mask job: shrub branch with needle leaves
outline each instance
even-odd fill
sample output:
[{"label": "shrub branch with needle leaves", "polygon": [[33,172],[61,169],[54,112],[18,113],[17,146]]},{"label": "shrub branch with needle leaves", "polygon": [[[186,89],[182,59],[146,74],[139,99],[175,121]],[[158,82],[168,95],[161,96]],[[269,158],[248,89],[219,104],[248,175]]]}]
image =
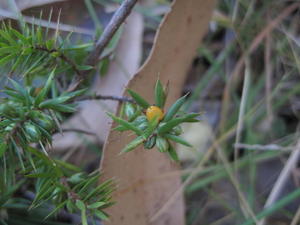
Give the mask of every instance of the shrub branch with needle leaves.
[{"label": "shrub branch with needle leaves", "polygon": [[[126,103],[121,111],[121,117],[118,117],[110,113],[107,114],[119,125],[114,129],[121,132],[131,130],[138,136],[126,146],[124,148],[120,153],[130,152],[140,145],[143,145],[146,150],[156,147],[161,152],[168,153],[173,160],[178,161],[178,156],[172,144],[174,142],[190,147],[193,146],[179,136],[182,132],[181,124],[188,122],[196,122],[200,121],[195,117],[199,117],[199,113],[185,113],[180,111],[181,106],[185,103],[187,95],[180,98],[169,108],[165,114],[163,110],[164,108],[167,96],[167,90],[163,86],[158,79],[155,86],[155,105],[152,105],[143,98],[137,93],[132,90],[128,89],[128,93],[132,97],[136,104]],[[125,113],[126,118],[122,118]]]},{"label": "shrub branch with needle leaves", "polygon": [[75,72],[79,76],[83,76],[83,71],[92,69],[93,67],[84,64],[84,61],[87,56],[88,51],[92,45],[92,43],[88,43],[79,45],[72,45],[69,39],[70,36],[66,37],[63,41],[57,41],[61,38],[58,36],[45,40],[48,35],[48,30],[44,31],[40,26],[30,28],[27,26],[24,27],[24,32],[22,33],[8,25],[3,24],[0,33],[0,66],[8,68],[9,70],[9,74],[16,72],[24,77],[25,81],[29,84],[31,79],[37,74],[43,75],[47,75],[54,66],[57,67],[60,72],[64,72],[71,75]]},{"label": "shrub branch with needle leaves", "polygon": [[[49,211],[48,217],[59,212],[59,210],[64,209],[71,213],[80,211],[83,225],[88,224],[88,218],[108,219],[108,215],[102,210],[112,205],[111,194],[114,189],[112,179],[98,185],[100,173],[96,172],[88,174],[73,165],[51,157],[47,149],[51,149],[52,135],[55,131],[60,130],[60,124],[67,113],[72,113],[76,111],[76,106],[71,100],[85,93],[85,89],[74,91],[65,91],[59,84],[62,75],[74,74],[91,68],[81,64],[88,53],[90,44],[72,45],[67,41],[60,38],[46,40],[40,27],[30,29],[25,26],[23,34],[7,25],[3,25],[3,29],[0,29],[0,65],[3,70],[9,72],[5,79],[6,86],[0,90],[0,158],[1,162],[0,169],[1,174],[0,179],[0,222],[4,224],[10,224],[10,211],[15,207],[32,209],[44,205],[50,204],[54,205],[53,211]],[[25,203],[16,197],[16,191],[28,186],[34,193],[33,200]],[[33,85],[37,77],[44,77],[48,77],[42,88]],[[17,77],[22,74],[21,82]]]}]

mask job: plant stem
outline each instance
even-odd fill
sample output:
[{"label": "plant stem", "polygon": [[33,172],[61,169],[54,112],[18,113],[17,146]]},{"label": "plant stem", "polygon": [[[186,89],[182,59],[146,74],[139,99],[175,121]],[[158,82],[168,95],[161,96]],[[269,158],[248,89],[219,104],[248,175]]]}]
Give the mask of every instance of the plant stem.
[{"label": "plant stem", "polygon": [[126,102],[135,103],[134,100],[126,97],[111,96],[107,95],[109,96],[103,95],[92,95],[88,96],[82,96],[74,100],[78,101],[93,100],[109,100],[121,102]]},{"label": "plant stem", "polygon": [[69,58],[65,55],[61,53],[58,49],[47,49],[46,47],[40,46],[35,46],[34,48],[38,50],[43,51],[49,53],[53,53],[58,52],[59,54],[59,56],[58,57],[62,59],[64,61],[69,64],[78,76],[83,76],[83,74],[77,67],[75,63],[76,62],[74,62]]},{"label": "plant stem", "polygon": [[[138,1],[139,0],[124,0],[120,7],[119,8],[114,14],[108,25],[105,28],[101,36],[97,42],[96,43],[95,49],[91,52],[87,59],[86,64],[93,66],[95,66],[99,60],[99,58],[101,54],[118,29],[129,15],[135,5]],[[81,83],[85,78],[84,77],[89,72],[87,71],[86,70],[87,73],[81,74],[77,74],[73,81],[68,88],[68,91],[74,91]]]},{"label": "plant stem", "polygon": [[99,57],[103,51],[104,49],[112,38],[115,33],[129,15],[135,5],[138,1],[139,0],[124,0],[120,7],[114,14],[108,25],[105,28],[101,36],[97,42],[94,51],[92,51],[87,61],[89,65],[95,65],[97,62]]}]

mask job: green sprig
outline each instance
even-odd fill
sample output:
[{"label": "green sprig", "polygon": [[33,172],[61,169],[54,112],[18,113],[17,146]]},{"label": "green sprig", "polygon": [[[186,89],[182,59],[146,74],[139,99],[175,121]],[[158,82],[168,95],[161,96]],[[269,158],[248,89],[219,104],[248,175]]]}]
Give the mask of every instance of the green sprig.
[{"label": "green sprig", "polygon": [[[114,114],[108,113],[108,114],[115,122],[119,124],[115,129],[117,131],[132,131],[138,136],[123,149],[122,149],[121,153],[132,151],[143,144],[144,148],[148,150],[156,146],[159,151],[164,153],[168,153],[173,160],[178,161],[178,156],[172,144],[174,142],[190,147],[192,147],[192,145],[180,137],[182,130],[179,126],[183,123],[190,122],[196,122],[200,121],[195,117],[199,117],[199,113],[184,113],[180,112],[178,116],[180,109],[186,101],[188,95],[185,95],[177,100],[168,110],[165,116],[159,121],[160,115],[156,115],[153,119],[147,119],[141,110],[139,110],[131,105],[127,105],[124,107],[128,121],[113,115]],[[156,106],[163,110],[165,104],[167,95],[164,87],[161,82],[157,80],[154,90],[155,107]],[[134,100],[138,106],[146,110],[152,105],[137,93],[132,90],[128,89],[128,93]],[[134,119],[131,118],[134,114]]]}]

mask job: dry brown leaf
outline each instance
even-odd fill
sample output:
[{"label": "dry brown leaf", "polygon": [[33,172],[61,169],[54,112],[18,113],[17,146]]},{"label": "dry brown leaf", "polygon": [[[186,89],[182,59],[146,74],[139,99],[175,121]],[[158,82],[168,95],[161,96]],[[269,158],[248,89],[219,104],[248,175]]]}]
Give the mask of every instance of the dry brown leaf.
[{"label": "dry brown leaf", "polygon": [[[117,132],[111,131],[105,145],[101,168],[104,173],[103,179],[115,178],[118,185],[118,189],[114,194],[114,199],[117,203],[107,211],[111,216],[111,220],[106,224],[115,225],[144,225],[148,224],[157,225],[184,225],[184,210],[183,195],[179,196],[173,204],[161,214],[157,214],[163,205],[178,188],[181,182],[180,176],[170,178],[154,182],[154,178],[165,173],[168,173],[178,169],[176,164],[172,162],[165,154],[160,153],[156,150],[146,151],[141,147],[132,152],[118,156],[120,151],[133,137],[133,135],[121,134]],[[165,18],[157,34],[155,43],[151,53],[148,59],[133,79],[129,82],[128,87],[136,91],[152,103],[153,101],[153,91],[155,82],[159,75],[163,83],[170,82],[170,88],[167,107],[180,95],[187,71],[199,45],[200,41],[206,30],[214,5],[214,1],[210,0],[178,0],[173,3],[171,11]]]}]

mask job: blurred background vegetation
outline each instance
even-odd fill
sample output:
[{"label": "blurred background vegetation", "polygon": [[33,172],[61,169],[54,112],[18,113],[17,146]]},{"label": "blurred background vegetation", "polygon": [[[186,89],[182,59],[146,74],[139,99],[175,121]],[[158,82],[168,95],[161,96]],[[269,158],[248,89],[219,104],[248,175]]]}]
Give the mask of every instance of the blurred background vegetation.
[{"label": "blurred background vegetation", "polygon": [[[300,225],[299,160],[300,148],[299,134],[300,90],[300,47],[299,1],[277,0],[219,0],[207,33],[190,68],[182,95],[190,93],[184,110],[192,112],[203,112],[202,123],[184,126],[184,137],[195,146],[190,150],[177,146],[181,161],[183,181],[190,180],[185,186],[187,225],[217,225],[254,224],[254,217],[267,220],[259,224],[286,225]],[[11,21],[12,26],[18,28],[18,23],[15,19],[20,15],[20,9],[28,23],[41,20],[47,21],[51,11],[52,25],[55,29],[59,17],[62,36],[66,37],[71,30],[75,31],[70,38],[71,42],[77,44],[94,41],[101,33],[121,1],[115,0],[98,0],[46,1],[28,1],[0,0],[0,15],[4,21]],[[27,211],[28,203],[35,197],[31,186],[21,184],[12,191],[15,198],[22,199],[16,204],[12,204],[8,211],[12,218],[6,223],[1,219],[3,224],[76,224],[80,223],[79,214],[71,214],[64,211],[50,221],[42,220],[52,206],[41,207]],[[72,136],[82,141],[79,146],[59,145],[50,153],[54,156],[71,162],[89,172],[97,169],[101,158],[101,148],[103,140],[96,142],[79,130],[80,136]],[[133,10],[142,15],[144,22],[142,41],[141,64],[148,56],[154,41],[154,35],[163,16],[170,8],[171,2],[166,0],[144,0]],[[115,49],[122,35],[120,30],[103,55],[104,59],[99,65],[98,71],[101,76],[110,76],[108,69],[109,62],[116,58]],[[36,86],[48,79],[41,72]],[[6,84],[7,76],[0,76],[1,85]],[[5,217],[7,212],[0,208],[0,219]],[[69,78],[61,81],[66,87],[70,82]],[[0,72],[5,75],[9,71],[5,66]],[[70,116],[63,114],[66,121]],[[95,81],[94,76],[87,83]],[[99,100],[98,105],[105,107]],[[55,35],[55,30],[49,36]]]}]

